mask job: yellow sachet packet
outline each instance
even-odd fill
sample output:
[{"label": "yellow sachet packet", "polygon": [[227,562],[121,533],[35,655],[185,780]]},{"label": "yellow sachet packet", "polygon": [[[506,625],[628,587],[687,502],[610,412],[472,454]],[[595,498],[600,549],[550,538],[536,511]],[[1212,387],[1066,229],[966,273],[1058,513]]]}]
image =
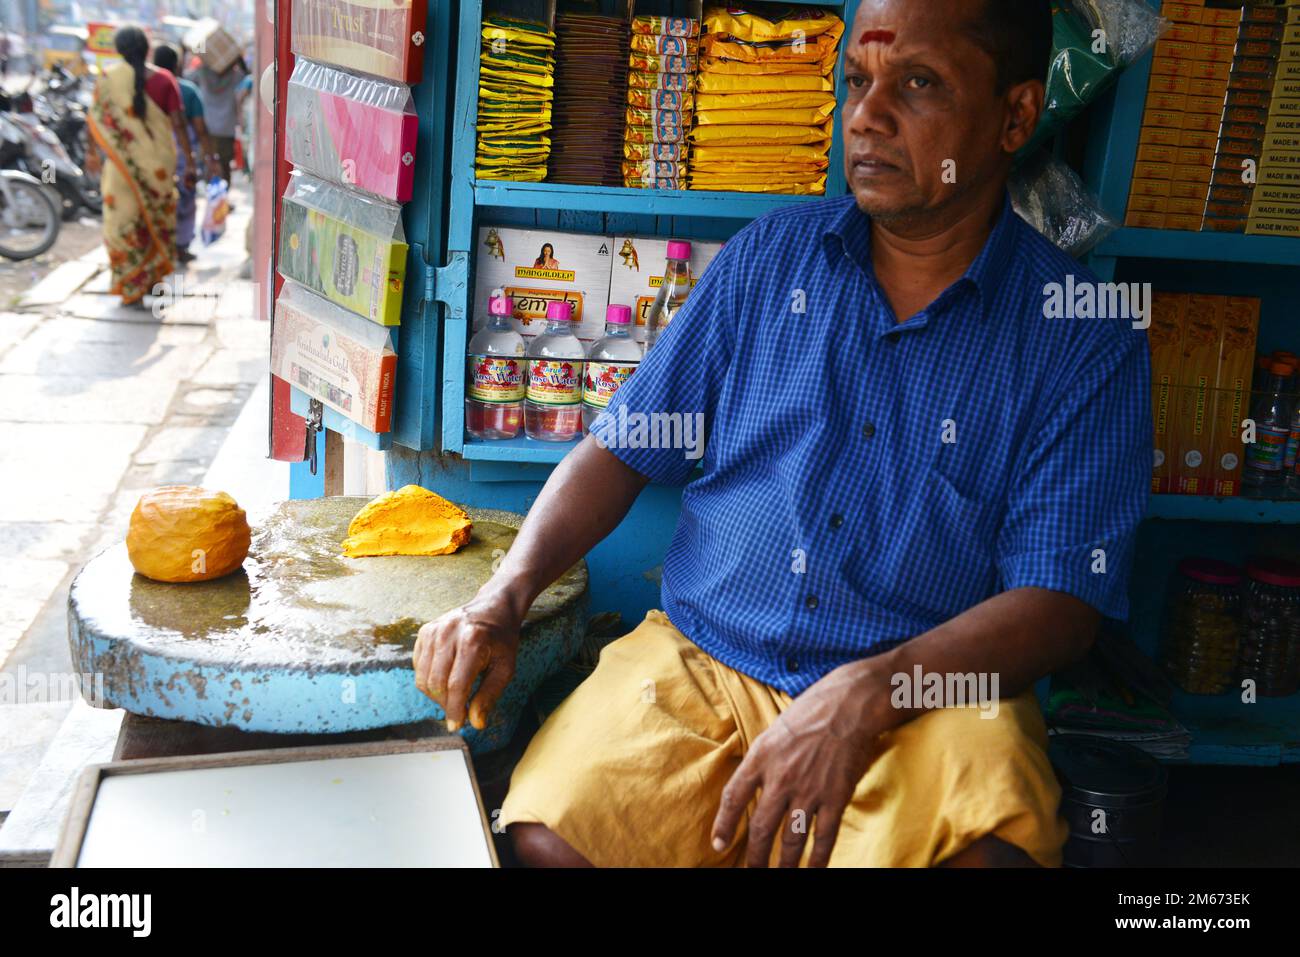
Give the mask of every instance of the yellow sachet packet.
[{"label": "yellow sachet packet", "polygon": [[807,11],[811,15],[772,21],[756,14],[720,7],[712,7],[705,10],[704,33],[723,34],[752,43],[791,40],[801,37],[807,39],[825,34],[832,34],[836,40],[844,32],[844,22],[832,13],[813,8]]},{"label": "yellow sachet packet", "polygon": [[701,126],[712,125],[732,125],[736,124],[751,125],[759,124],[808,126],[822,123],[830,116],[834,108],[834,101],[823,106],[797,109],[717,109],[696,112],[696,124]]},{"label": "yellow sachet packet", "polygon": [[628,83],[629,89],[661,90],[672,90],[684,92],[689,92],[694,90],[696,86],[696,77],[694,73],[644,72],[631,69],[628,74]]},{"label": "yellow sachet packet", "polygon": [[724,190],[760,193],[802,195],[822,195],[825,191],[826,176],[822,175],[809,182],[757,182],[747,176],[741,181],[732,181],[720,182],[710,177],[698,178],[692,173],[689,184],[690,189]]},{"label": "yellow sachet packet", "polygon": [[783,74],[767,73],[752,75],[739,75],[702,72],[696,77],[696,87],[700,93],[717,94],[774,92],[833,92],[834,86],[832,80],[815,72],[804,74]]},{"label": "yellow sachet packet", "polygon": [[733,60],[752,63],[771,62],[817,63],[825,67],[833,67],[837,56],[837,38],[825,35],[800,42],[781,42],[770,44],[752,44],[734,40],[724,35],[710,34],[701,38],[700,53],[710,57],[723,57]]},{"label": "yellow sachet packet", "polygon": [[699,76],[709,73],[717,75],[803,75],[827,77],[833,72],[834,63],[833,58],[828,68],[819,62],[774,61],[754,62],[742,61],[714,56],[700,56],[699,61]]},{"label": "yellow sachet packet", "polygon": [[630,50],[638,53],[668,56],[695,57],[698,53],[698,39],[666,35],[635,34],[630,37]]},{"label": "yellow sachet packet", "polygon": [[520,84],[531,87],[550,88],[554,86],[554,77],[550,74],[531,74],[514,71],[505,71],[486,66],[480,66],[480,76],[501,81]]},{"label": "yellow sachet packet", "polygon": [[725,145],[732,146],[765,145],[789,143],[798,144],[827,143],[831,140],[830,122],[821,127],[788,125],[697,125],[690,133],[691,142],[700,145]]},{"label": "yellow sachet packet", "polygon": [[741,174],[775,178],[784,173],[821,173],[827,168],[828,162],[812,163],[782,162],[719,162],[703,160],[693,157],[690,166],[691,171],[703,174]]},{"label": "yellow sachet packet", "polygon": [[476,167],[476,177],[480,179],[534,182],[544,182],[547,172],[546,165],[538,167],[527,166],[506,168]]},{"label": "yellow sachet packet", "polygon": [[795,92],[700,94],[695,98],[695,109],[700,110],[725,110],[827,108],[832,112],[836,102],[834,94],[823,92]]},{"label": "yellow sachet packet", "polygon": [[692,153],[692,161],[707,162],[783,162],[820,163],[823,169],[828,163],[829,142],[816,145],[792,144],[736,146],[712,146],[696,145]]},{"label": "yellow sachet packet", "polygon": [[687,144],[679,142],[666,143],[658,142],[641,143],[628,141],[623,145],[623,153],[625,160],[643,162],[649,160],[671,162],[681,162],[686,158],[687,150]]},{"label": "yellow sachet packet", "polygon": [[694,97],[691,93],[672,90],[648,90],[629,88],[627,94],[627,103],[635,108],[650,110],[660,110],[693,111],[695,104]]},{"label": "yellow sachet packet", "polygon": [[682,17],[667,17],[648,15],[634,17],[631,22],[631,31],[634,35],[639,34],[662,35],[681,37],[697,37],[700,32],[700,23],[697,19]]}]

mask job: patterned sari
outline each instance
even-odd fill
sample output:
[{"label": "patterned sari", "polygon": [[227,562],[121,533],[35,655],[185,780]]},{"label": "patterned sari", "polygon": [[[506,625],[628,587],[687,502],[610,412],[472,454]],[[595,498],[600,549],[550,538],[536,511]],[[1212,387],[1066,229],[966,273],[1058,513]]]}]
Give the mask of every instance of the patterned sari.
[{"label": "patterned sari", "polygon": [[101,179],[104,237],[112,273],[111,291],[121,295],[124,303],[138,302],[173,271],[177,192],[174,180],[177,154],[170,119],[147,94],[145,121],[135,116],[132,104],[135,85],[134,69],[121,61],[107,69],[98,81],[88,123],[92,135],[106,156]]}]

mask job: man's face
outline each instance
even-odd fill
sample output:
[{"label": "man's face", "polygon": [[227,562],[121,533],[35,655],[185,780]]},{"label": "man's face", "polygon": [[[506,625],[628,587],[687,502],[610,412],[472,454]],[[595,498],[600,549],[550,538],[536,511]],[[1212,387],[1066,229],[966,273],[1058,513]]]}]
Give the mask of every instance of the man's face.
[{"label": "man's face", "polygon": [[884,221],[923,220],[967,190],[1002,182],[1007,156],[1027,140],[1038,115],[1036,111],[1023,131],[1026,83],[1000,94],[996,89],[996,64],[963,27],[981,16],[985,0],[863,0],[844,42],[847,95],[843,109],[846,179],[862,211]]}]

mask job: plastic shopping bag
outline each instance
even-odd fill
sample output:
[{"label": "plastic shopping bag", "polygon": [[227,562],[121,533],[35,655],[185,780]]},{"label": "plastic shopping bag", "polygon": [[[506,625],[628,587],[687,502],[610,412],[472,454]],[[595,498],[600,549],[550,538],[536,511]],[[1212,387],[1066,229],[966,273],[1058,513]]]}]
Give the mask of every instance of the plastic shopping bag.
[{"label": "plastic shopping bag", "polygon": [[229,213],[228,184],[224,179],[213,178],[206,185],[206,209],[201,231],[202,243],[209,246],[224,234],[227,217]]}]

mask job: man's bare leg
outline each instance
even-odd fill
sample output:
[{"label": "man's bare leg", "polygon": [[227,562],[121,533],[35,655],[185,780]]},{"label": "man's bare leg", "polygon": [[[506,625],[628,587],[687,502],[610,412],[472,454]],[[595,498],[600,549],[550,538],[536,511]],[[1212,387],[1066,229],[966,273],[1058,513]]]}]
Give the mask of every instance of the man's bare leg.
[{"label": "man's bare leg", "polygon": [[986,835],[952,857],[945,860],[936,866],[948,868],[969,867],[996,868],[1021,867],[1039,867],[1037,863],[1021,849],[991,835]]},{"label": "man's bare leg", "polygon": [[541,823],[521,822],[508,827],[516,857],[522,865],[532,868],[561,868],[592,867],[590,863],[559,836]]}]

